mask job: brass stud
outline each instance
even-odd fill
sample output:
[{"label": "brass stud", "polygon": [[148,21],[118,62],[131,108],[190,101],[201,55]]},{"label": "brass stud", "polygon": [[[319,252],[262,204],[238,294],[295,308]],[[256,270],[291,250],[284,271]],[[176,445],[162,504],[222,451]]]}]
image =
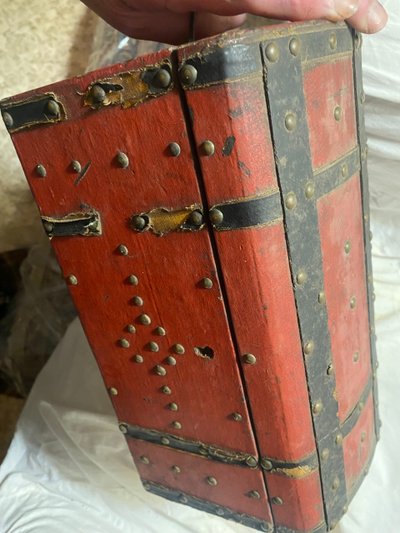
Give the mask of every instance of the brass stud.
[{"label": "brass stud", "polygon": [[214,225],[218,225],[222,223],[224,217],[222,211],[218,210],[220,209],[212,208],[209,213],[210,219],[212,224]]},{"label": "brass stud", "polygon": [[343,178],[347,177],[348,175],[349,169],[348,171],[348,166],[346,163],[341,166],[341,174]]},{"label": "brass stud", "polygon": [[207,483],[211,486],[216,486],[218,483],[217,479],[215,477],[209,476],[206,479]]},{"label": "brass stud", "polygon": [[146,326],[151,324],[151,318],[146,314],[141,314],[138,319],[141,324]]},{"label": "brass stud", "polygon": [[194,210],[190,215],[188,218],[188,222],[195,226],[201,226],[204,222],[203,216],[202,212],[198,210]]},{"label": "brass stud", "polygon": [[323,409],[323,405],[321,401],[317,401],[314,405],[313,408],[313,412],[315,415],[319,415],[322,411]]},{"label": "brass stud", "polygon": [[306,272],[302,270],[297,274],[296,279],[297,284],[302,285],[307,282],[307,277],[308,277]]},{"label": "brass stud", "polygon": [[3,112],[2,114],[3,120],[7,128],[12,128],[14,123],[12,116],[7,112]]},{"label": "brass stud", "polygon": [[345,505],[342,510],[344,512],[342,513],[347,513],[348,509],[348,507],[349,506]]},{"label": "brass stud", "polygon": [[172,427],[176,429],[180,429],[182,428],[182,424],[178,421],[173,421],[171,425],[172,425]]},{"label": "brass stud", "polygon": [[250,455],[246,457],[246,463],[248,466],[253,468],[257,466],[258,464],[257,458],[253,456]]},{"label": "brass stud", "polygon": [[286,114],[285,121],[285,126],[287,130],[287,131],[291,132],[295,130],[297,126],[297,117],[295,113],[291,112],[290,112]]},{"label": "brass stud", "polygon": [[43,164],[38,164],[35,168],[36,174],[41,177],[46,177],[47,173],[46,169]]},{"label": "brass stud", "polygon": [[361,434],[360,440],[362,441],[360,442],[365,442],[367,435],[367,434],[364,430]]},{"label": "brass stud", "polygon": [[271,502],[275,505],[283,505],[283,501],[282,498],[278,497],[273,497],[271,500]]},{"label": "brass stud", "polygon": [[123,348],[129,348],[130,346],[130,342],[125,338],[120,338],[118,342],[119,346]]},{"label": "brass stud", "polygon": [[173,411],[177,411],[179,410],[179,406],[174,402],[172,402],[167,406],[169,410]]},{"label": "brass stud", "polygon": [[206,289],[211,289],[213,287],[213,283],[211,279],[209,278],[203,278],[201,281],[201,286]]},{"label": "brass stud", "polygon": [[305,195],[307,199],[311,199],[314,197],[315,191],[315,186],[314,182],[308,181],[305,187]]},{"label": "brass stud", "polygon": [[133,359],[134,359],[135,362],[139,364],[143,363],[144,359],[142,355],[138,354],[136,354]]},{"label": "brass stud", "polygon": [[181,468],[179,466],[175,465],[174,464],[171,468],[171,472],[172,471],[175,473],[179,473],[181,472]]},{"label": "brass stud", "polygon": [[246,353],[248,354],[244,354],[243,359],[246,364],[252,365],[256,364],[257,361],[256,356],[250,353]]},{"label": "brass stud", "polygon": [[247,496],[251,498],[252,499],[260,499],[261,497],[259,492],[255,490],[253,490],[248,493],[247,492]]},{"label": "brass stud", "polygon": [[129,166],[129,159],[127,155],[123,152],[119,151],[117,154],[116,158],[118,166],[125,169],[126,168]]},{"label": "brass stud", "polygon": [[158,352],[159,350],[159,346],[156,342],[152,341],[151,340],[148,344],[148,349],[152,352]]},{"label": "brass stud", "polygon": [[331,49],[331,50],[335,50],[337,47],[337,37],[336,33],[331,33],[329,37],[329,45]]},{"label": "brass stud", "polygon": [[151,463],[150,462],[149,458],[143,455],[139,458],[142,463],[147,465]]},{"label": "brass stud", "polygon": [[46,112],[51,115],[57,117],[60,115],[60,107],[58,103],[55,100],[51,99],[47,102],[46,108]]},{"label": "brass stud", "polygon": [[357,407],[358,407],[358,411],[361,412],[363,410],[364,406],[364,402],[360,401]]},{"label": "brass stud", "polygon": [[112,396],[117,396],[118,394],[118,390],[114,387],[110,387],[109,390],[109,394]]},{"label": "brass stud", "polygon": [[239,422],[241,422],[243,419],[242,415],[239,413],[238,412],[234,412],[232,415],[233,420]]},{"label": "brass stud", "polygon": [[351,242],[348,240],[347,240],[344,247],[344,250],[346,254],[349,254],[351,250]]},{"label": "brass stud", "polygon": [[151,489],[151,485],[147,482],[142,482],[142,485],[145,490],[149,490]]},{"label": "brass stud", "polygon": [[132,301],[133,305],[141,307],[142,305],[143,307],[144,302],[142,298],[138,296],[136,296],[132,298]]},{"label": "brass stud", "polygon": [[92,98],[95,103],[102,103],[106,97],[106,92],[100,85],[96,84],[91,88],[90,94],[91,93]]},{"label": "brass stud", "polygon": [[122,244],[121,243],[118,247],[118,251],[120,255],[127,256],[129,252],[129,251],[126,245]]},{"label": "brass stud", "polygon": [[271,461],[266,458],[262,458],[261,460],[261,464],[262,468],[268,471],[272,470],[273,469],[273,465]]},{"label": "brass stud", "polygon": [[130,333],[136,333],[136,328],[133,324],[129,324],[126,326],[126,330]]},{"label": "brass stud", "polygon": [[289,49],[290,53],[294,56],[296,56],[299,54],[300,50],[301,44],[298,38],[292,38],[289,43]]},{"label": "brass stud", "polygon": [[124,434],[127,434],[128,432],[128,427],[126,423],[120,423],[119,426],[120,431]]},{"label": "brass stud", "polygon": [[188,64],[184,64],[181,68],[179,72],[180,79],[183,84],[186,85],[191,85],[195,82],[197,78],[197,73],[198,75],[196,68],[192,65]]},{"label": "brass stud", "polygon": [[321,455],[322,460],[324,460],[324,461],[328,460],[329,456],[330,456],[330,452],[328,448],[326,448],[322,450]]},{"label": "brass stud", "polygon": [[356,298],[354,295],[352,298],[351,296],[350,302],[349,304],[351,309],[355,309],[356,305]]},{"label": "brass stud", "polygon": [[175,353],[179,355],[183,355],[185,353],[185,349],[183,345],[178,343],[172,347],[172,348],[174,352]]},{"label": "brass stud", "polygon": [[330,377],[331,376],[334,374],[334,366],[335,365],[331,364],[328,366],[327,373]]},{"label": "brass stud", "polygon": [[164,68],[161,68],[157,70],[152,79],[152,85],[158,88],[164,89],[169,87],[168,86],[170,85],[171,81],[171,75],[169,71]]},{"label": "brass stud", "polygon": [[172,356],[168,356],[166,360],[167,364],[173,366],[175,366],[177,363],[176,359]]},{"label": "brass stud", "polygon": [[268,60],[273,63],[277,62],[279,58],[279,49],[275,42],[271,42],[266,46],[265,53]]},{"label": "brass stud", "polygon": [[294,192],[289,192],[286,196],[285,201],[285,205],[287,209],[291,210],[297,207],[297,200],[296,196]]},{"label": "brass stud", "polygon": [[205,140],[202,144],[201,146],[201,150],[203,154],[203,155],[210,156],[214,155],[215,151],[215,146],[213,142],[209,140]]},{"label": "brass stud", "polygon": [[67,278],[67,280],[68,284],[72,285],[76,285],[78,284],[78,280],[76,276],[74,275],[69,275]]},{"label": "brass stud", "polygon": [[162,366],[160,365],[156,365],[155,369],[155,373],[160,376],[165,376],[167,373],[166,369]]},{"label": "brass stud", "polygon": [[326,296],[324,291],[320,291],[318,295],[318,303],[322,305],[324,305],[326,302]]},{"label": "brass stud", "polygon": [[334,108],[334,117],[337,122],[339,122],[341,120],[342,116],[342,109],[339,105]]},{"label": "brass stud", "polygon": [[130,275],[128,278],[128,282],[130,285],[134,285],[134,286],[138,285],[139,281],[137,276],[135,275]]},{"label": "brass stud", "polygon": [[313,353],[315,348],[315,344],[313,340],[311,340],[307,342],[306,343],[304,346],[304,352],[306,355],[310,355]]},{"label": "brass stud", "polygon": [[335,439],[335,443],[337,446],[341,446],[343,442],[343,435],[339,433],[336,437]]},{"label": "brass stud", "polygon": [[168,445],[170,444],[170,440],[166,437],[161,437],[160,442],[164,445]]},{"label": "brass stud", "polygon": [[166,335],[166,331],[163,327],[159,326],[155,329],[155,334],[159,336],[164,336]]},{"label": "brass stud", "polygon": [[180,145],[179,144],[175,142],[171,142],[168,146],[170,154],[174,157],[178,157],[180,155],[181,151]]},{"label": "brass stud", "polygon": [[186,496],[182,495],[179,496],[179,501],[184,504],[187,504],[188,502],[188,498]]},{"label": "brass stud", "polygon": [[332,483],[332,485],[331,487],[333,491],[335,491],[339,488],[340,484],[340,481],[338,477],[335,477]]},{"label": "brass stud", "polygon": [[366,98],[365,92],[362,90],[360,93],[360,100],[361,104],[365,104]]},{"label": "brass stud", "polygon": [[161,389],[161,391],[163,394],[170,395],[172,392],[170,388],[171,387],[164,385]]},{"label": "brass stud", "polygon": [[75,160],[74,159],[71,163],[71,167],[73,171],[77,173],[81,172],[82,168],[82,167],[79,161]]},{"label": "brass stud", "polygon": [[131,224],[134,229],[138,231],[143,231],[147,226],[148,222],[145,217],[138,215],[134,215],[131,220]]},{"label": "brass stud", "polygon": [[216,509],[216,513],[218,516],[222,516],[221,517],[225,515],[225,513],[223,509],[219,507]]},{"label": "brass stud", "polygon": [[364,147],[361,151],[361,160],[364,161],[367,159],[368,151],[367,147]]},{"label": "brass stud", "polygon": [[55,226],[51,223],[46,221],[44,223],[43,221],[43,226],[46,232],[49,234],[53,231],[54,227]]}]

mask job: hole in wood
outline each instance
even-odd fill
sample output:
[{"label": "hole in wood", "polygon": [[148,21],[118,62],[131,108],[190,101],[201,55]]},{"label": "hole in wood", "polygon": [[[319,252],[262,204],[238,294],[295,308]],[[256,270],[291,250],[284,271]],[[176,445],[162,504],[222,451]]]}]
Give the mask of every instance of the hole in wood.
[{"label": "hole in wood", "polygon": [[194,351],[196,355],[207,359],[213,359],[214,357],[214,353],[213,349],[208,346],[204,346],[206,347],[196,347],[195,346]]}]

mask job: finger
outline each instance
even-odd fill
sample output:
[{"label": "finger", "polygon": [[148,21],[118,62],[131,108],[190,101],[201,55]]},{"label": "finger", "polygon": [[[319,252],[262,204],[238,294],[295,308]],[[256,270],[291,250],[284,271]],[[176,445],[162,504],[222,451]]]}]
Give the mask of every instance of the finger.
[{"label": "finger", "polygon": [[380,30],[385,26],[388,19],[387,13],[381,4],[376,0],[361,0],[359,8],[355,15],[348,19],[348,22],[356,29],[364,33],[375,33]]},{"label": "finger", "polygon": [[[355,14],[359,6],[360,0],[187,0],[183,3],[182,0],[163,0],[164,7],[174,12],[193,11],[204,11],[214,13],[220,15],[236,15],[242,13],[249,13],[267,17],[294,20],[306,20],[322,18],[336,21],[348,18]],[[161,0],[152,0],[153,3]]]}]

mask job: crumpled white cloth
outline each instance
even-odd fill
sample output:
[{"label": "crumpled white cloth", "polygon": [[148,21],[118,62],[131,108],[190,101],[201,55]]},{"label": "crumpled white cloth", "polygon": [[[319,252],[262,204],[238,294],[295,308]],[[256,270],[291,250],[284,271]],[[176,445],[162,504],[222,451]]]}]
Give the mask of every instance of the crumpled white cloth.
[{"label": "crumpled white cloth", "polygon": [[[250,529],[144,492],[114,414],[100,375],[78,320],[75,320],[37,380],[19,421],[16,433],[6,458],[0,468],[0,533],[187,533],[246,533]],[[396,0],[383,2],[391,14],[389,26],[379,35],[364,38],[364,64],[371,189],[371,203],[374,236],[373,257],[376,298],[376,328],[378,339],[380,398],[380,410],[383,423],[382,434],[370,472],[338,528],[341,533],[398,533],[400,529],[400,461],[398,457],[400,430],[400,402],[397,397],[400,381],[400,216],[398,207],[400,203],[400,17]]]}]

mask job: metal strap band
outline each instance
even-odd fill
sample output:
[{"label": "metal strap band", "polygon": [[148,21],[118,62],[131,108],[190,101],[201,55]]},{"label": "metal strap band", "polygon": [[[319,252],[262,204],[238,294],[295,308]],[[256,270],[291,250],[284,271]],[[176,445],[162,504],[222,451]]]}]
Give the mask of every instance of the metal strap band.
[{"label": "metal strap band", "polygon": [[344,437],[350,433],[357,423],[364,409],[371,392],[373,384],[372,380],[369,380],[359,400],[354,408],[350,414],[343,423],[341,427],[341,432]]},{"label": "metal strap band", "polygon": [[35,95],[30,98],[23,101],[15,102],[11,102],[4,100],[1,105],[3,119],[8,130],[11,133],[33,126],[44,124],[55,123],[65,120],[66,113],[63,105],[52,92],[43,94]]},{"label": "metal strap band", "polygon": [[315,193],[316,199],[320,198],[340,186],[353,176],[360,170],[359,153],[358,146],[356,148],[343,157],[339,159],[333,164],[326,168],[319,169],[314,173]]},{"label": "metal strap band", "polygon": [[296,479],[307,477],[314,472],[319,469],[319,460],[316,452],[297,462],[288,462],[265,457],[262,458],[261,463],[262,468],[272,474],[277,474]]},{"label": "metal strap band", "polygon": [[369,315],[370,331],[371,366],[372,370],[374,403],[375,431],[377,440],[379,440],[380,428],[380,424],[378,408],[378,390],[376,377],[377,361],[374,310],[374,303],[372,261],[370,234],[369,184],[367,165],[367,142],[363,110],[363,106],[365,99],[362,83],[361,48],[362,41],[361,34],[354,33],[355,44],[354,51],[354,81],[356,96],[356,112],[358,124],[358,138],[360,150],[359,154],[361,162],[361,190],[363,207],[364,223],[364,246],[366,257],[367,294]]},{"label": "metal strap band", "polygon": [[282,219],[282,210],[279,191],[273,191],[267,195],[250,198],[245,198],[219,204],[212,207],[210,211],[211,219],[213,223],[212,213],[216,210],[222,214],[221,221],[213,224],[214,229],[218,231],[224,231],[263,226],[271,224]]},{"label": "metal strap band", "polygon": [[178,450],[199,455],[205,458],[219,462],[253,468],[259,467],[257,458],[249,454],[232,450],[227,450],[213,445],[187,439],[155,430],[132,425],[125,423],[120,423],[120,428],[128,437],[152,443],[161,445]]},{"label": "metal strap band", "polygon": [[[265,43],[263,50],[265,54],[265,87],[277,165],[277,174],[281,190],[285,224],[287,231],[287,241],[301,337],[304,349],[304,358],[308,382],[313,422],[319,456],[326,447],[329,452],[329,460],[319,462],[327,521],[330,527],[339,520],[347,501],[343,452],[342,447],[336,444],[336,436],[340,431],[337,401],[335,397],[335,376],[327,371],[332,362],[327,312],[326,308],[318,302],[318,293],[324,289],[321,244],[319,236],[318,216],[315,201],[310,201],[303,192],[313,174],[307,124],[306,107],[300,54],[294,55],[289,36]],[[315,48],[326,46],[327,36],[325,32],[307,36]],[[301,284],[297,283],[297,277],[300,272],[307,273],[307,281]],[[338,484],[339,488],[331,489]]]},{"label": "metal strap band", "polygon": [[[258,45],[235,44],[224,47],[216,46],[210,49],[206,49],[206,52],[187,58],[180,69],[182,86],[186,89],[195,89],[216,84],[242,79],[261,72],[262,66],[259,52]],[[185,76],[185,69],[189,67],[196,73],[194,79],[189,77]]]},{"label": "metal strap band", "polygon": [[214,503],[209,501],[198,498],[178,490],[169,488],[154,482],[143,480],[143,485],[146,490],[169,500],[185,504],[197,509],[203,511],[237,522],[251,528],[266,532],[273,532],[273,525],[256,517],[255,517],[235,511],[231,509]]}]

